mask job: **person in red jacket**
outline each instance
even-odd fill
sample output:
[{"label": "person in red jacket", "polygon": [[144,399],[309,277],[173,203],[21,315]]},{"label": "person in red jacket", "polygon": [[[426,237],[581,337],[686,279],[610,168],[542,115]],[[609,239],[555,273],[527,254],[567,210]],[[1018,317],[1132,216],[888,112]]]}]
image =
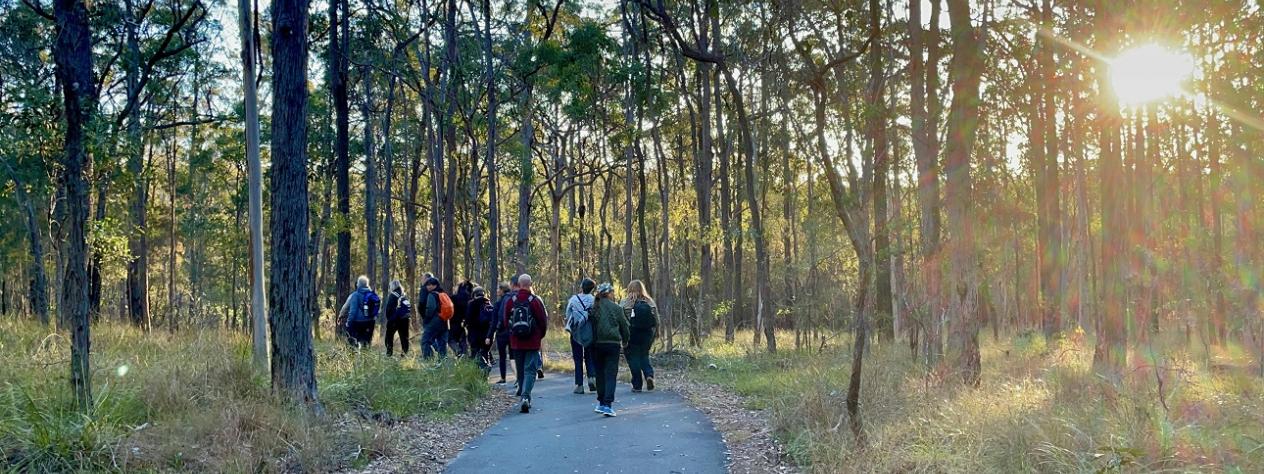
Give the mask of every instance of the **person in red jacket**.
[{"label": "person in red jacket", "polygon": [[547,331],[548,316],[546,308],[539,296],[535,295],[532,290],[532,277],[526,273],[518,277],[519,291],[511,296],[504,306],[503,322],[510,332],[510,348],[515,354],[516,371],[519,376],[519,395],[521,399],[520,413],[529,413],[531,405],[531,392],[536,378],[531,376],[522,376],[522,374],[535,374],[542,366],[540,348]]}]

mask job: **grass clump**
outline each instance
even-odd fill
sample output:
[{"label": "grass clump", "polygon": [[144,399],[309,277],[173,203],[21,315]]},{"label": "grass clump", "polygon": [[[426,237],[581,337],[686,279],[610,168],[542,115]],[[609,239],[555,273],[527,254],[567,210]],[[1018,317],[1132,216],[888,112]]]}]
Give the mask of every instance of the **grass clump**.
[{"label": "grass clump", "polygon": [[249,364],[250,343],[245,335],[219,330],[197,330],[176,334],[157,331],[145,333],[124,324],[94,325],[92,362],[95,403],[90,413],[78,413],[69,384],[69,341],[51,329],[28,321],[0,321],[0,466],[0,472],[95,471],[323,472],[361,465],[374,456],[386,454],[395,443],[388,426],[376,421],[417,416],[447,416],[463,409],[489,390],[479,370],[466,362],[423,368],[414,360],[389,359],[373,350],[358,353],[332,343],[318,343],[318,385],[326,415],[318,417],[301,408],[291,407],[272,396],[266,377],[256,377]]},{"label": "grass clump", "polygon": [[1131,354],[1135,366],[1119,383],[1103,379],[1092,371],[1092,344],[1079,333],[1066,338],[1047,342],[1037,333],[983,342],[984,377],[980,388],[961,387],[955,374],[928,373],[901,344],[874,344],[866,357],[862,383],[860,412],[868,443],[862,449],[851,435],[844,403],[851,365],[849,341],[821,352],[785,350],[776,354],[759,353],[746,343],[706,345],[688,374],[744,394],[753,407],[768,409],[773,428],[795,460],[815,472],[1079,472],[1152,470],[1258,472],[1264,469],[1264,381],[1245,373],[1221,373],[1210,370],[1186,350],[1158,342],[1150,354]]}]

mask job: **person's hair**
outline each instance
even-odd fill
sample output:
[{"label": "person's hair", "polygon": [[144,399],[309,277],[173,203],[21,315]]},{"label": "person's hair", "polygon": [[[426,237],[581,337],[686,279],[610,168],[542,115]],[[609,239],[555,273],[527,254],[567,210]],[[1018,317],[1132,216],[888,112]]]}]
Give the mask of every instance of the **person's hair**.
[{"label": "person's hair", "polygon": [[463,281],[458,285],[458,290],[464,290],[467,292],[471,292],[477,286],[467,279]]},{"label": "person's hair", "polygon": [[588,278],[583,278],[580,283],[580,289],[583,294],[591,294],[595,290],[596,284],[594,281]]},{"label": "person's hair", "polygon": [[501,282],[498,287],[499,291],[502,293],[508,293],[513,290],[512,289],[509,283],[505,282]]},{"label": "person's hair", "polygon": [[650,296],[641,280],[633,280],[629,282],[627,289],[627,300],[629,304],[635,304],[637,301],[642,300],[653,306],[655,305],[654,299]]},{"label": "person's hair", "polygon": [[389,287],[389,291],[393,292],[398,289],[400,293],[407,293],[401,282],[397,279],[390,281]]},{"label": "person's hair", "polygon": [[480,286],[474,286],[472,291],[472,295],[475,299],[484,297],[486,296],[486,292],[484,288]]},{"label": "person's hair", "polygon": [[356,284],[357,289],[362,288],[368,288],[370,283],[369,278],[365,275],[361,275],[357,277]]},{"label": "person's hair", "polygon": [[529,288],[533,283],[532,278],[529,274],[525,274],[525,273],[518,276],[518,283],[521,288]]},{"label": "person's hair", "polygon": [[422,279],[424,281],[434,278],[436,278],[434,274],[429,272],[427,272],[423,274]]}]

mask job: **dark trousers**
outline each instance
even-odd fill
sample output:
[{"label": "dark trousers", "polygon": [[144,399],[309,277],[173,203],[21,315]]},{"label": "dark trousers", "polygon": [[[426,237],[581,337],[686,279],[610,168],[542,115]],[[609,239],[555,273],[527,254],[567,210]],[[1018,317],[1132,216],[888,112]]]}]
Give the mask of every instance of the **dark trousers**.
[{"label": "dark trousers", "polygon": [[422,343],[423,357],[428,358],[432,357],[433,353],[437,351],[440,358],[446,357],[447,353],[447,330],[443,328],[437,329],[424,329],[423,334]]},{"label": "dark trousers", "polygon": [[509,336],[505,335],[497,335],[495,339],[495,343],[497,347],[498,355],[500,376],[501,380],[505,380],[507,373],[507,366],[510,352],[508,347],[509,343]]},{"label": "dark trousers", "polygon": [[577,343],[572,339],[570,340],[574,365],[575,385],[585,385],[584,375],[586,370],[588,377],[596,377],[596,373],[594,367],[594,354],[592,350]]},{"label": "dark trousers", "polygon": [[654,378],[654,370],[650,363],[649,355],[650,349],[649,345],[641,346],[635,346],[629,345],[626,351],[626,356],[631,375],[631,380],[632,388],[639,391],[642,387],[644,377]]},{"label": "dark trousers", "polygon": [[384,334],[386,351],[388,356],[393,355],[394,338],[397,332],[399,336],[401,349],[403,355],[407,355],[410,347],[410,318],[387,321]]},{"label": "dark trousers", "polygon": [[456,356],[463,356],[467,354],[469,345],[468,347],[467,339],[463,333],[458,333],[454,331],[449,331],[448,343],[452,350]]},{"label": "dark trousers", "polygon": [[347,323],[348,343],[353,347],[367,347],[371,345],[371,341],[375,325],[375,321],[352,321]]},{"label": "dark trousers", "polygon": [[610,406],[614,402],[620,354],[620,345],[613,343],[596,343],[589,348],[594,354],[594,363],[597,375],[596,381],[599,405]]}]

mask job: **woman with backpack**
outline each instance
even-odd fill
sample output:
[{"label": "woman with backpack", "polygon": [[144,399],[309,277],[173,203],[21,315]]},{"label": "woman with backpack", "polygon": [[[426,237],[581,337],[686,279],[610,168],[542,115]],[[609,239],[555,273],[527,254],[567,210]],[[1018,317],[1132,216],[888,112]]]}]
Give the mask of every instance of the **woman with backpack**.
[{"label": "woman with backpack", "polygon": [[597,303],[589,315],[594,335],[591,349],[594,354],[594,364],[597,375],[596,385],[598,396],[598,404],[594,411],[608,417],[617,416],[612,406],[616,389],[620,350],[630,339],[629,324],[622,307],[613,300],[613,286],[608,283],[603,283],[597,287]]},{"label": "woman with backpack", "polygon": [[411,305],[406,295],[406,291],[399,280],[392,280],[389,285],[389,292],[386,298],[384,307],[387,320],[385,326],[384,341],[388,357],[392,356],[395,336],[398,333],[403,356],[408,355],[410,342],[409,329],[411,310]]},{"label": "woman with backpack", "polygon": [[497,384],[505,384],[510,351],[508,346],[510,335],[508,328],[504,323],[500,315],[504,314],[504,307],[513,290],[510,284],[506,282],[499,283],[497,300],[493,308],[496,316],[493,320],[487,332],[484,342],[489,348],[494,344],[497,349],[500,377]]},{"label": "woman with backpack", "polygon": [[570,342],[574,366],[575,387],[573,394],[585,394],[584,383],[585,365],[587,370],[587,383],[589,391],[596,391],[596,383],[593,358],[594,354],[588,347],[592,342],[593,337],[591,324],[588,319],[591,310],[596,302],[592,293],[597,285],[592,279],[584,278],[580,283],[580,293],[572,296],[567,304],[566,310],[565,331],[570,334]]},{"label": "woman with backpack", "polygon": [[626,298],[622,306],[628,318],[630,327],[630,338],[625,352],[631,374],[632,392],[641,392],[643,384],[646,390],[654,391],[654,371],[649,358],[649,353],[655,339],[658,320],[656,304],[646,290],[642,281],[633,279],[628,285]]},{"label": "woman with backpack", "polygon": [[471,352],[476,361],[486,374],[491,370],[490,345],[486,343],[485,337],[491,329],[492,322],[495,318],[495,307],[487,296],[486,291],[481,287],[475,286],[471,292],[472,297],[467,306],[466,312],[467,318],[466,325]]}]

